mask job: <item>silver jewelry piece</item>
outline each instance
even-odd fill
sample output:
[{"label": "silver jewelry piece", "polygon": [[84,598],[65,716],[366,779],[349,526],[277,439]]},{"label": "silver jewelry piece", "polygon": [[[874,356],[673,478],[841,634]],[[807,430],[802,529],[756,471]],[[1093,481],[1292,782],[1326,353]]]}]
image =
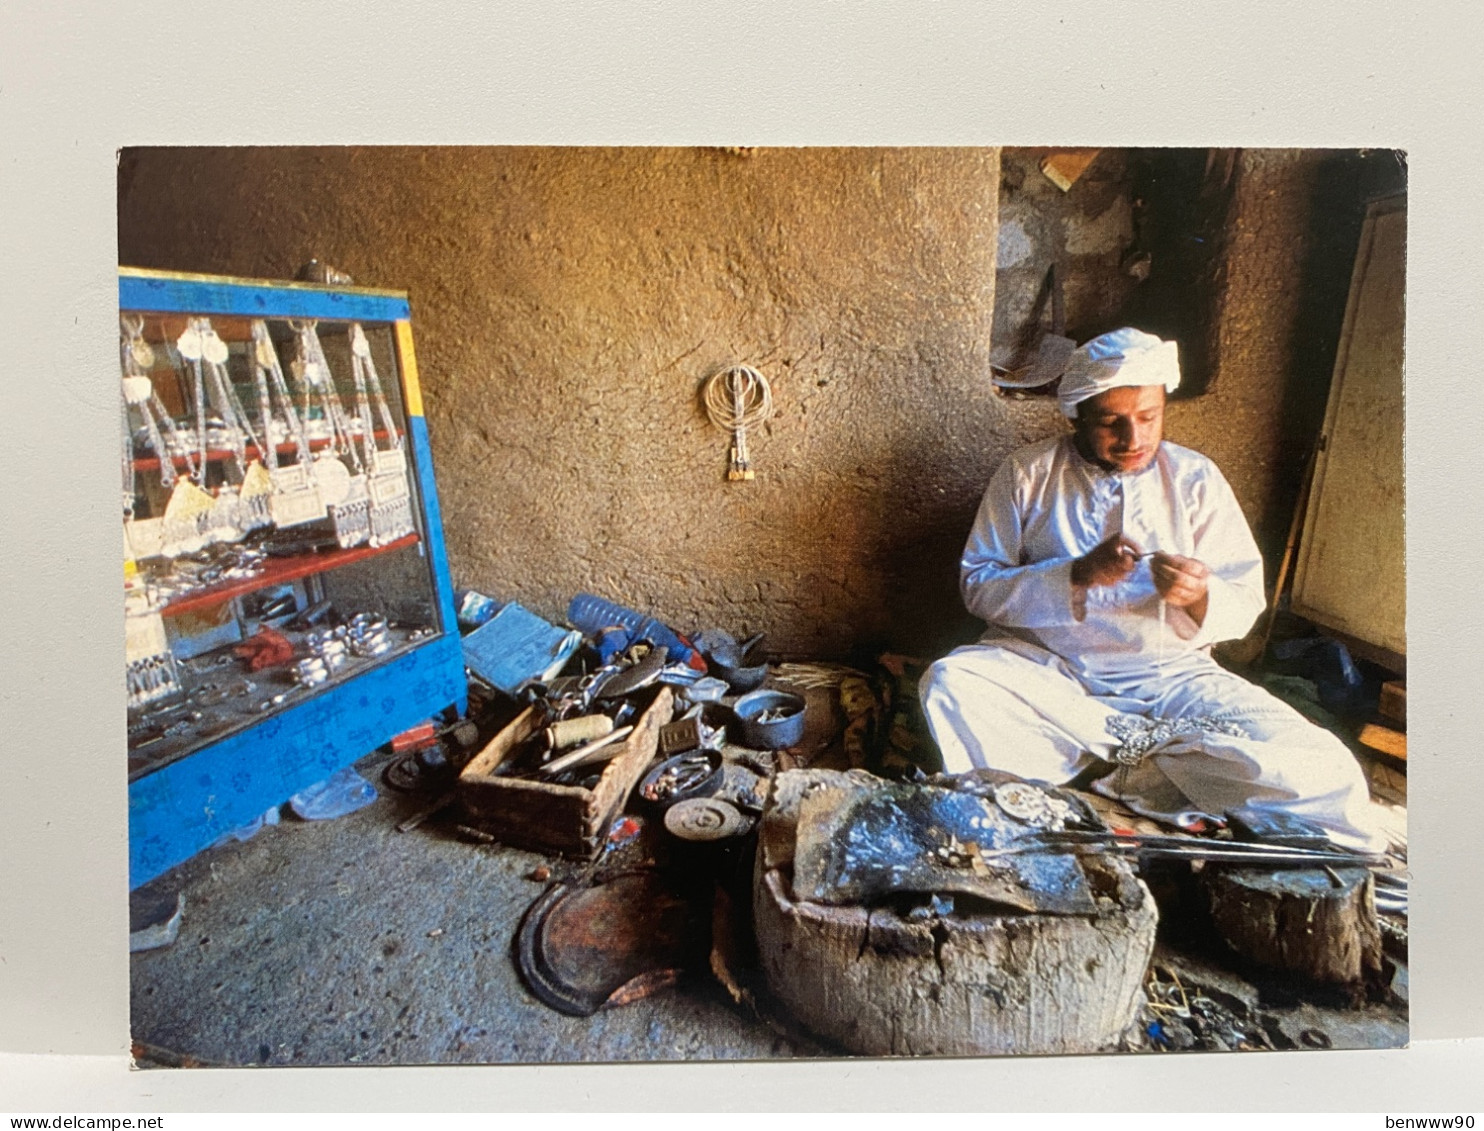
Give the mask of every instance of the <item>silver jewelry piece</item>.
[{"label": "silver jewelry piece", "polygon": [[1202,733],[1217,734],[1242,738],[1250,737],[1242,727],[1233,721],[1215,716],[1191,716],[1173,719],[1144,717],[1121,714],[1110,716],[1106,724],[1107,732],[1122,742],[1111,754],[1112,760],[1122,766],[1134,766],[1139,764],[1151,753],[1175,739]]}]

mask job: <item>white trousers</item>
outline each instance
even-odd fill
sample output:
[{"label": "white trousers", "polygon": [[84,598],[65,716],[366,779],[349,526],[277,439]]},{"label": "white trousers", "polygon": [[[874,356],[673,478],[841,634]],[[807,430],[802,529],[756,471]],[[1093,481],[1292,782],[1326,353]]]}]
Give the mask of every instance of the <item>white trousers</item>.
[{"label": "white trousers", "polygon": [[1110,718],[1123,714],[1162,719],[1214,716],[1238,724],[1247,738],[1188,730],[1155,747],[1137,766],[1119,767],[1092,787],[1138,812],[1165,821],[1192,812],[1216,815],[1240,806],[1286,811],[1319,824],[1339,846],[1379,851],[1387,847],[1371,808],[1368,789],[1357,760],[1340,740],[1257,686],[1225,670],[1204,654],[1180,656],[1165,673],[1127,684],[1087,686],[1055,654],[1023,641],[963,646],[930,666],[919,685],[924,712],[950,774],[987,767],[1054,784],[1068,781],[1097,758],[1108,760],[1121,741],[1106,729]]}]

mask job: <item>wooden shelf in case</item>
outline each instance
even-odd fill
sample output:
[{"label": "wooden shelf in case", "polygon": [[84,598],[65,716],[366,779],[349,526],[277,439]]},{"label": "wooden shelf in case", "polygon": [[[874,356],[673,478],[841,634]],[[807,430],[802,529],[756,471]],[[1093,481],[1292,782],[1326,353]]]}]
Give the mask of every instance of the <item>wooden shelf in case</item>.
[{"label": "wooden shelf in case", "polygon": [[379,547],[362,546],[349,549],[336,549],[268,560],[263,571],[249,578],[235,580],[192,592],[165,604],[161,611],[164,616],[178,615],[211,607],[230,599],[272,586],[342,567],[416,544],[420,538],[415,532]]},{"label": "wooden shelf in case", "polygon": [[[138,457],[133,460],[135,471],[147,471],[160,469],[161,461],[156,457]],[[233,457],[235,453],[230,449],[207,449],[207,463],[221,462]],[[333,441],[327,439],[317,439],[309,441],[310,452],[320,452],[329,447]],[[281,455],[296,453],[296,444],[291,440],[277,444],[276,451]],[[261,459],[261,451],[256,445],[248,444],[245,448],[245,458],[249,460]],[[184,456],[177,456],[172,458],[177,470],[186,471],[189,466]],[[379,444],[387,440],[389,433],[383,430],[373,432],[374,440]],[[405,438],[399,434],[397,438],[405,443]]]}]

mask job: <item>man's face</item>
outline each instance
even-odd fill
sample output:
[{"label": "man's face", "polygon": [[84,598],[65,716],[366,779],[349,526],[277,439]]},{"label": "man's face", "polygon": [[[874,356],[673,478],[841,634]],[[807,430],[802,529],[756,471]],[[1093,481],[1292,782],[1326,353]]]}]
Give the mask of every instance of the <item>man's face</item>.
[{"label": "man's face", "polygon": [[1163,385],[1116,387],[1080,403],[1075,425],[1077,441],[1082,454],[1107,470],[1118,472],[1136,472],[1148,467],[1156,455],[1161,442],[1166,394]]}]

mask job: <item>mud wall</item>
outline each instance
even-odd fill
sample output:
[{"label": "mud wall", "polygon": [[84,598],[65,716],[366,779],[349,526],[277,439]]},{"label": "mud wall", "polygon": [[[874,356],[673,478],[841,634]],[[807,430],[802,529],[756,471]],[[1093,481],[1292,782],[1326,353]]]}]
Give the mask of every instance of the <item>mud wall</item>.
[{"label": "mud wall", "polygon": [[1217,461],[1233,484],[1267,557],[1271,583],[1291,519],[1307,457],[1322,424],[1363,215],[1367,166],[1382,161],[1382,155],[1336,150],[1246,150],[1237,154],[1230,186],[1230,203],[1217,279],[1209,391],[1204,396],[1171,406],[1169,433],[1201,438],[1197,446]]},{"label": "mud wall", "polygon": [[[885,646],[930,650],[958,615],[953,566],[979,492],[994,465],[1026,432],[1019,413],[996,400],[985,381],[993,305],[999,153],[994,150],[438,149],[130,150],[120,167],[120,261],[137,266],[284,278],[312,255],[350,272],[359,283],[410,291],[425,400],[455,581],[560,617],[572,593],[586,589],[646,609],[685,629],[715,624],[741,634],[764,630],[783,653],[842,654]],[[725,481],[727,437],[708,423],[698,395],[704,377],[734,360],[757,366],[772,382],[776,416],[749,438],[758,478],[742,484]]]},{"label": "mud wall", "polygon": [[[986,381],[996,297],[1000,152],[992,149],[321,149],[131,149],[120,160],[120,262],[144,267],[283,278],[313,255],[349,272],[362,284],[409,290],[454,581],[560,618],[571,595],[586,589],[654,613],[679,627],[766,631],[777,653],[861,657],[882,648],[933,654],[973,633],[956,597],[956,560],[984,482],[1010,449],[1064,428],[1052,401],[1003,398]],[[1251,517],[1263,530],[1286,525],[1284,477],[1294,474],[1287,413],[1293,380],[1322,408],[1327,361],[1293,375],[1303,293],[1290,272],[1309,252],[1318,169],[1312,156],[1245,155],[1224,356],[1215,393],[1171,409],[1169,434],[1220,459]],[[1114,150],[1061,204],[1075,223],[1056,237],[1102,280],[1102,290],[1069,279],[1069,329],[1093,325],[1128,284],[1113,278],[1128,223],[1127,168]],[[749,439],[758,478],[742,485],[725,481],[727,438],[708,423],[698,395],[706,375],[738,360],[759,368],[772,382],[776,415]],[[1095,210],[1071,198],[1080,192],[1108,198]],[[1007,297],[1020,302],[1032,263]]]}]

